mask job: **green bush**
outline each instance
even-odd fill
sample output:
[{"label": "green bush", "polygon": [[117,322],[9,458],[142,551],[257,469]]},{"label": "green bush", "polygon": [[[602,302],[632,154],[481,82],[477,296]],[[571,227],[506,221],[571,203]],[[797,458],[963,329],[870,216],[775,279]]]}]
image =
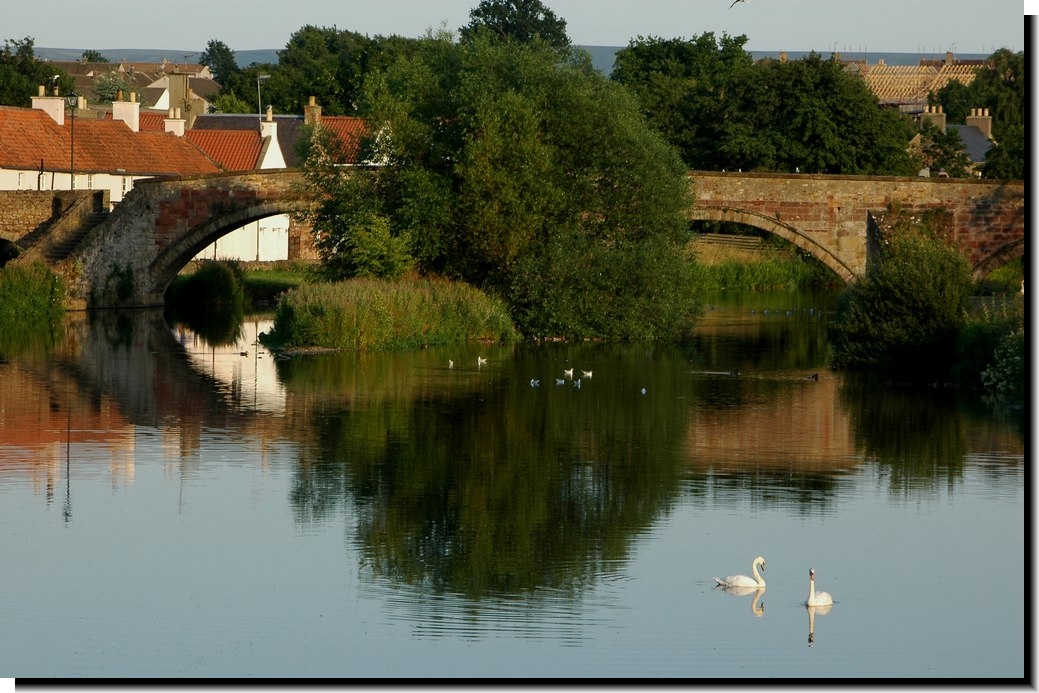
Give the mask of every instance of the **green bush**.
[{"label": "green bush", "polygon": [[198,270],[193,274],[186,277],[179,277],[170,285],[165,298],[166,302],[186,311],[198,306],[221,306],[241,310],[245,305],[244,272],[238,262],[221,260],[203,260]]},{"label": "green bush", "polygon": [[1020,329],[1003,338],[996,347],[992,363],[981,375],[983,384],[998,399],[1010,404],[1023,404],[1025,385],[1025,355],[1024,332]]},{"label": "green bush", "polygon": [[877,370],[908,380],[934,380],[950,377],[956,356],[956,338],[965,323],[966,302],[972,291],[970,267],[964,255],[925,226],[910,226],[896,229],[885,238],[879,256],[864,275],[839,296],[836,317],[829,330],[834,352],[833,366],[841,368]]},{"label": "green bush", "polygon": [[517,336],[504,302],[463,283],[437,279],[420,279],[395,282],[383,279],[366,278],[326,284],[307,284],[288,291],[278,303],[273,330],[261,339],[270,348],[289,347],[322,347],[361,351],[421,348],[425,346],[455,343],[471,339],[514,340]]}]

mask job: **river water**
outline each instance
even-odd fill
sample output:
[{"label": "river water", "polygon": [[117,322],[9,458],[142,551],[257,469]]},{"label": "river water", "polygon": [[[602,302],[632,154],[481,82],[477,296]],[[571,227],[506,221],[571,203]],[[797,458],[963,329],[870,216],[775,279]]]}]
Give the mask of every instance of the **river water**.
[{"label": "river water", "polygon": [[[913,389],[827,369],[825,330],[833,295],[777,293],[714,297],[693,343],[681,346],[570,344],[434,348],[403,354],[335,354],[277,359],[255,342],[271,319],[247,317],[235,341],[215,346],[154,312],[71,317],[67,332],[53,351],[27,349],[0,360],[0,677],[531,677],[628,678],[1022,678],[1025,674],[1025,478],[1023,421],[944,387]],[[765,590],[730,593],[715,589],[713,577],[749,573],[754,556],[765,557]],[[809,567],[836,602],[829,608],[806,609]]]}]

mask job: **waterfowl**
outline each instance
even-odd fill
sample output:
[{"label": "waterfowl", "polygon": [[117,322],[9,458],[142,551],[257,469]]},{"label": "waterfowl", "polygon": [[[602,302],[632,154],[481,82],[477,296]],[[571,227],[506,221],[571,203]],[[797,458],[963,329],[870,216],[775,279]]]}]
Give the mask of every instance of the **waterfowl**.
[{"label": "waterfowl", "polygon": [[752,565],[752,569],[753,577],[742,575],[732,575],[722,579],[715,577],[714,579],[721,587],[765,587],[766,583],[757,570],[759,563],[763,571],[765,567],[765,559],[760,556],[754,558]]},{"label": "waterfowl", "polygon": [[809,574],[810,576],[810,583],[809,594],[804,605],[809,606],[825,606],[832,605],[833,601],[832,596],[826,591],[816,592],[814,580],[815,573],[814,568],[810,568]]}]

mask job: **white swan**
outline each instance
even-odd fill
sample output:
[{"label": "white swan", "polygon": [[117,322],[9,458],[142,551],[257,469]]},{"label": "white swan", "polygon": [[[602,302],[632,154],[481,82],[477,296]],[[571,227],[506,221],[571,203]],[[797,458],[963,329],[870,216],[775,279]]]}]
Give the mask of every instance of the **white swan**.
[{"label": "white swan", "polygon": [[726,587],[765,587],[766,583],[759,573],[757,568],[759,563],[763,571],[765,567],[765,559],[759,555],[752,561],[752,568],[753,578],[743,575],[734,575],[721,579],[716,577],[712,578],[721,586]]},{"label": "white swan", "polygon": [[814,580],[815,573],[814,568],[811,568],[809,573],[810,577],[810,584],[809,593],[805,605],[810,607],[815,606],[828,606],[833,604],[832,596],[826,591],[816,592]]},{"label": "white swan", "polygon": [[572,368],[568,369],[564,369],[564,377],[573,379],[574,369]]}]

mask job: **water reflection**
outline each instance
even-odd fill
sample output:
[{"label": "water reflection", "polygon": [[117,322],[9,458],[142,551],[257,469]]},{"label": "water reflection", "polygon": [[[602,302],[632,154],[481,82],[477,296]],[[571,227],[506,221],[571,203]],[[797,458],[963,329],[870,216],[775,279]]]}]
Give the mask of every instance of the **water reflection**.
[{"label": "water reflection", "polygon": [[[493,347],[478,344],[397,354],[339,354],[277,360],[256,345],[256,334],[270,322],[246,321],[231,344],[211,344],[182,325],[167,326],[160,312],[102,313],[70,318],[64,339],[47,354],[18,355],[0,363],[0,476],[29,478],[51,501],[64,475],[67,520],[73,520],[71,478],[99,459],[107,462],[114,489],[134,483],[138,431],[155,431],[172,474],[192,475],[213,436],[234,436],[254,451],[261,467],[271,446],[288,442],[294,451],[288,502],[298,525],[318,525],[345,514],[357,519],[349,538],[360,553],[365,580],[390,587],[492,600],[543,592],[559,602],[579,597],[629,559],[633,544],[680,502],[715,507],[773,507],[806,514],[832,511],[870,464],[894,494],[907,495],[961,485],[966,464],[977,464],[978,454],[998,450],[1001,455],[985,462],[986,474],[999,481],[999,466],[1021,465],[1024,447],[1018,430],[981,409],[965,407],[952,392],[909,391],[851,375],[826,371],[819,313],[804,309],[754,315],[746,305],[711,310],[695,343],[681,346],[591,344]],[[565,370],[595,372],[578,387],[553,385]],[[755,616],[765,613],[760,593],[750,603]],[[807,346],[794,338],[805,331]]]},{"label": "water reflection", "polygon": [[816,615],[823,616],[829,614],[833,607],[833,604],[822,606],[804,606],[808,615],[808,646],[811,647],[815,644],[815,619]]},{"label": "water reflection", "polygon": [[765,611],[765,607],[764,603],[760,601],[767,587],[733,586],[719,585],[713,589],[724,592],[735,597],[744,597],[752,594],[751,611],[755,617],[760,617],[764,615]]}]

